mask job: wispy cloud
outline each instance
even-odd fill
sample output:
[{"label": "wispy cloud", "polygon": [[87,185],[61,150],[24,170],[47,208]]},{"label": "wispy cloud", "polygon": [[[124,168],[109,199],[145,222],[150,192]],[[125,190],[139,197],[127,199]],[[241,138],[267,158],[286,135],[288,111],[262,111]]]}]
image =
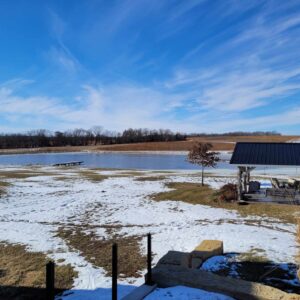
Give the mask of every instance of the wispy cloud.
[{"label": "wispy cloud", "polygon": [[3,104],[0,108],[0,114],[7,117],[14,116],[14,123],[17,124],[23,119],[25,115],[32,118],[46,118],[52,125],[52,129],[82,127],[87,128],[99,124],[109,129],[120,130],[124,128],[124,124],[128,127],[169,127],[168,119],[162,121],[162,116],[176,107],[175,103],[182,101],[182,96],[175,95],[173,96],[165,94],[162,92],[145,87],[126,85],[111,86],[104,88],[87,85],[83,85],[78,92],[78,96],[66,106],[63,99],[53,98],[38,95],[29,97],[23,97],[15,95],[13,90],[5,88],[0,88],[0,103]]},{"label": "wispy cloud", "polygon": [[[300,60],[298,45],[300,41],[300,1],[255,0],[246,2],[241,0],[223,1],[194,0],[165,2],[156,0],[112,1],[92,1],[86,2],[71,2],[68,14],[54,4],[48,10],[50,36],[45,43],[41,66],[32,65],[28,72],[14,74],[17,78],[0,84],[0,126],[13,128],[46,127],[52,129],[83,127],[101,125],[109,129],[119,130],[129,127],[168,127],[174,130],[186,131],[267,130],[299,126]],[[33,81],[18,77],[33,78],[34,84],[30,86]],[[34,63],[37,57],[29,57]]]},{"label": "wispy cloud", "polygon": [[[300,14],[295,12],[287,16],[278,14],[278,9],[273,6],[262,6],[257,13],[251,16],[249,21],[241,23],[237,33],[213,47],[211,52],[205,55],[210,59],[216,59],[218,64],[211,62],[209,67],[195,66],[188,68],[185,65],[187,59],[197,59],[206,44],[202,42],[185,56],[181,67],[178,67],[173,77],[165,82],[166,87],[170,89],[192,89],[197,100],[200,109],[209,111],[242,112],[255,108],[265,106],[271,109],[271,105],[275,105],[300,91],[300,64],[299,60],[292,62],[290,60],[294,53],[298,52],[295,41],[299,41]],[[224,16],[232,16],[227,12]],[[235,11],[231,9],[231,13]]]},{"label": "wispy cloud", "polygon": [[64,41],[64,36],[67,29],[67,25],[65,21],[54,11],[49,9],[50,22],[51,32],[54,40],[54,44],[47,52],[47,57],[61,68],[65,68],[67,71],[72,72],[78,71],[81,67],[80,63],[73,53],[71,51]]},{"label": "wispy cloud", "polygon": [[288,70],[275,71],[271,69],[247,68],[245,72],[243,68],[235,68],[228,70],[224,69],[193,72],[184,71],[178,72],[174,78],[165,85],[170,88],[178,88],[183,87],[188,88],[192,88],[194,92],[194,97],[196,98],[201,109],[207,109],[219,111],[244,111],[261,106],[269,105],[300,90],[300,80],[298,77],[300,74],[300,68],[296,67]]}]

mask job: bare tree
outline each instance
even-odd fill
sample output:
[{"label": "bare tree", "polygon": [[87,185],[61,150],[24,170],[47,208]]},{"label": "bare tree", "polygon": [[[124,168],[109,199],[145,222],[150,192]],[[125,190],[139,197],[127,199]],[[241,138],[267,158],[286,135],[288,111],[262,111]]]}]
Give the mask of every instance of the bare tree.
[{"label": "bare tree", "polygon": [[211,151],[212,147],[212,144],[208,143],[202,143],[198,142],[193,145],[188,154],[188,158],[187,159],[190,163],[194,164],[201,165],[202,169],[202,187],[204,184],[204,171],[205,167],[215,167],[217,163],[219,160],[218,153],[213,151]]},{"label": "bare tree", "polygon": [[94,144],[97,145],[101,140],[101,135],[103,135],[104,130],[102,126],[93,126],[90,130],[90,131],[93,135],[94,139]]}]

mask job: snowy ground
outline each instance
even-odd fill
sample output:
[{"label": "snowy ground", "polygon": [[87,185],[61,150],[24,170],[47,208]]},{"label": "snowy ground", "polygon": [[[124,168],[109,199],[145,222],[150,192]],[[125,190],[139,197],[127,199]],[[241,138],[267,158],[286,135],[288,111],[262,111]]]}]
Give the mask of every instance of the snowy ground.
[{"label": "snowy ground", "polygon": [[[110,236],[103,226],[108,224],[121,225],[118,234],[126,236],[145,235],[151,231],[153,239],[154,263],[169,250],[190,251],[204,239],[219,239],[224,241],[225,252],[244,252],[256,249],[263,249],[267,257],[276,262],[293,262],[298,250],[295,240],[295,226],[278,222],[267,222],[253,216],[244,218],[232,211],[204,206],[171,201],[156,202],[149,199],[151,194],[168,190],[163,183],[172,181],[181,182],[198,182],[199,178],[190,173],[180,172],[176,174],[159,172],[146,172],[146,176],[163,175],[167,178],[160,181],[138,181],[132,176],[125,175],[127,171],[99,171],[99,174],[107,175],[111,177],[100,182],[93,182],[78,175],[74,169],[62,169],[42,166],[39,170],[51,172],[51,175],[29,177],[25,179],[9,179],[13,183],[5,197],[1,198],[0,205],[0,240],[27,245],[29,250],[46,252],[53,260],[65,259],[65,263],[70,263],[80,275],[75,281],[74,292],[63,298],[67,300],[83,299],[94,299],[98,296],[102,299],[110,299],[110,290],[111,282],[110,278],[105,276],[104,270],[93,266],[77,251],[70,250],[65,241],[56,236],[59,227],[68,224],[80,225],[88,222],[99,237]],[[146,299],[157,299],[230,299],[225,297],[211,295],[211,298],[191,289],[180,288],[172,291],[158,290]],[[120,282],[120,294],[124,295],[132,290],[131,285],[138,285],[144,282],[142,278],[126,278]],[[205,182],[216,188],[234,180],[232,177],[209,177]],[[57,180],[58,176],[67,176],[69,180]],[[145,251],[146,238],[141,245],[141,251]],[[183,295],[193,295],[197,293],[191,298]],[[178,292],[183,294],[178,298]],[[88,209],[88,218],[85,213]],[[123,173],[124,177],[119,175]]]}]

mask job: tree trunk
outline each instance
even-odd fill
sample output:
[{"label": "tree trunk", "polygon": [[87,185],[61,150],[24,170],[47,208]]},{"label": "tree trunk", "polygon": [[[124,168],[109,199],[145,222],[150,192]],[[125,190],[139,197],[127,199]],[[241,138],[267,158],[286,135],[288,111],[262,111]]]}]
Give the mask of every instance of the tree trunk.
[{"label": "tree trunk", "polygon": [[202,165],[202,177],[201,175],[202,182],[202,186],[204,186],[204,168]]}]

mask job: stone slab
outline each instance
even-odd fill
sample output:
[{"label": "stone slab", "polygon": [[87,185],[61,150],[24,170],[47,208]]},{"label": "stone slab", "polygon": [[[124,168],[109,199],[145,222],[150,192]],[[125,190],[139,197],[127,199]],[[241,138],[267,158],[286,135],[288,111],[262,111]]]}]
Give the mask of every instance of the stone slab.
[{"label": "stone slab", "polygon": [[191,257],[190,253],[188,253],[177,251],[170,251],[159,260],[158,265],[168,265],[185,268],[189,268],[191,264]]},{"label": "stone slab", "polygon": [[230,296],[238,300],[300,300],[300,295],[287,293],[275,288],[258,283],[227,277],[220,276],[207,271],[191,269],[175,268],[168,268],[168,265],[164,265],[163,267],[157,266],[152,270],[152,280],[160,287],[170,287],[180,285],[197,288]]}]

